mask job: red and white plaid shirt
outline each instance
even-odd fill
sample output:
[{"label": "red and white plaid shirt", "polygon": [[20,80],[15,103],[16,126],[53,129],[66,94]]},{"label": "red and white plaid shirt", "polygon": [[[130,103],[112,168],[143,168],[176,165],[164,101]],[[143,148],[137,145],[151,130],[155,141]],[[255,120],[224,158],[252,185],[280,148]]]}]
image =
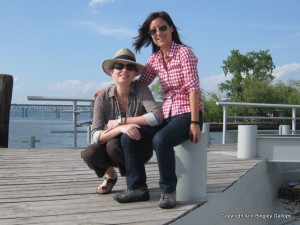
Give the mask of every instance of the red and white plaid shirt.
[{"label": "red and white plaid shirt", "polygon": [[195,91],[199,92],[199,110],[203,112],[203,103],[199,83],[199,79],[197,67],[198,60],[190,48],[173,42],[170,49],[168,50],[166,58],[167,62],[167,71],[164,67],[162,50],[158,51],[151,56],[146,64],[146,68],[138,80],[149,85],[158,75],[163,91],[163,107],[162,105],[163,116],[165,119],[177,115],[189,112],[191,111],[189,97],[189,93]]}]

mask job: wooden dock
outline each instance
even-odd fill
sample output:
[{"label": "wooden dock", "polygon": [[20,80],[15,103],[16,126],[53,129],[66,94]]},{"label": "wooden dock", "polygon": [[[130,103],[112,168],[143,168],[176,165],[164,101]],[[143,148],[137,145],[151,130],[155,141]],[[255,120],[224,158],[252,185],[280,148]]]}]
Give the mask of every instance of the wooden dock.
[{"label": "wooden dock", "polygon": [[[112,195],[101,195],[95,194],[95,189],[101,182],[92,171],[85,164],[80,157],[81,149],[60,148],[48,149],[4,149],[0,150],[0,225],[20,225],[49,224],[53,225],[98,224],[137,224],[142,225],[169,224],[205,203],[201,202],[179,202],[175,209],[165,210],[158,208],[158,202],[160,195],[158,184],[158,170],[155,156],[146,166],[151,200],[146,202],[120,204],[113,200]],[[238,159],[229,153],[236,151],[236,145],[211,146],[208,152],[207,187],[208,193],[222,192],[230,186],[260,161],[259,159],[247,160]],[[115,193],[126,189],[126,183],[124,177],[120,177],[113,191]],[[229,154],[221,154],[228,151]]]}]

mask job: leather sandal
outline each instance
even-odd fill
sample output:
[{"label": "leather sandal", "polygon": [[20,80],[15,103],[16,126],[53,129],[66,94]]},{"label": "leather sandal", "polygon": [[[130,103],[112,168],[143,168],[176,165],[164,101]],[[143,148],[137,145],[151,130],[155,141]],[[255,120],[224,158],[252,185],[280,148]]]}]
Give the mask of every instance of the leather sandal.
[{"label": "leather sandal", "polygon": [[100,187],[101,185],[97,188],[96,189],[96,193],[99,194],[109,194],[112,190],[118,179],[117,175],[115,179],[111,179],[106,177],[103,179],[106,180],[106,184],[104,186]]}]

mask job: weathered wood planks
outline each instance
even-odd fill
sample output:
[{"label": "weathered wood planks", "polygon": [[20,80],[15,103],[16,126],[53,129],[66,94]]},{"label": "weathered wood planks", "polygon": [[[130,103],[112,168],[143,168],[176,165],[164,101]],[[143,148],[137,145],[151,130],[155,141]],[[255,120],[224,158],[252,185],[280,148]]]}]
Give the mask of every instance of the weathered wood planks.
[{"label": "weathered wood planks", "polygon": [[[200,207],[203,202],[197,202],[179,203],[175,209],[167,210],[160,209],[157,205],[160,195],[158,185],[159,176],[155,156],[147,165],[148,185],[150,189],[151,201],[126,204],[119,204],[112,199],[112,194],[106,195],[95,195],[95,188],[101,182],[96,176],[93,171],[88,168],[80,158],[80,149],[0,149],[0,225],[25,224],[51,224],[55,225],[82,224],[140,224],[144,225],[151,224],[167,224],[197,207]],[[208,192],[220,192],[224,190],[255,165],[260,160],[241,160],[234,157],[208,152],[208,163],[207,184]],[[114,193],[126,189],[126,183],[124,177],[120,177],[113,191]]]}]

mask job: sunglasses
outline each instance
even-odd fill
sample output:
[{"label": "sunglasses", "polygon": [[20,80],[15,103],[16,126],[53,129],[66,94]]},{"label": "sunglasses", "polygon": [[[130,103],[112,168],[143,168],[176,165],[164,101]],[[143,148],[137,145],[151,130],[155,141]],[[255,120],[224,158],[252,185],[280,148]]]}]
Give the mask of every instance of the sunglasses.
[{"label": "sunglasses", "polygon": [[160,27],[150,29],[148,32],[151,36],[155,35],[158,29],[160,32],[165,32],[168,28],[168,26],[166,25],[161,25],[163,26],[158,26]]},{"label": "sunglasses", "polygon": [[132,71],[137,70],[137,69],[136,65],[132,64],[129,64],[125,65],[122,63],[115,63],[113,66],[114,69],[119,70],[123,70],[125,66],[127,71]]}]

